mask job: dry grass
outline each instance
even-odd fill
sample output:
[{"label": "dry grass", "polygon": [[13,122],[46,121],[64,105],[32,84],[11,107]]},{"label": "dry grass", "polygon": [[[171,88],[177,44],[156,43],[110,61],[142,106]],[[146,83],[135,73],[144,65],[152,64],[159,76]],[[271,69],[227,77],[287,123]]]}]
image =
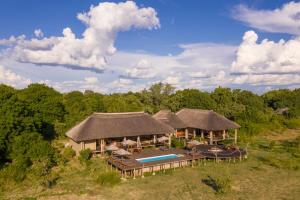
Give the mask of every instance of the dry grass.
[{"label": "dry grass", "polygon": [[[91,199],[121,199],[125,200],[152,199],[158,200],[197,199],[257,199],[255,200],[264,199],[290,199],[290,200],[299,198],[300,194],[300,169],[296,170],[272,166],[260,158],[279,157],[287,159],[292,159],[299,164],[299,158],[295,158],[288,152],[281,152],[263,149],[260,144],[249,147],[249,158],[245,161],[234,163],[227,163],[225,162],[217,164],[209,162],[205,165],[200,165],[194,168],[188,167],[171,172],[165,173],[159,173],[153,176],[124,181],[113,187],[105,187],[98,185],[95,181],[95,173],[108,170],[101,159],[94,159],[92,165],[88,168],[80,165],[79,161],[73,160],[65,166],[60,166],[55,169],[60,175],[57,185],[50,189],[46,189],[33,182],[26,181],[18,185],[8,185],[3,193],[3,199],[20,199],[26,197],[34,197],[38,199],[83,199],[87,200]],[[213,187],[203,181],[209,176],[214,177],[230,177],[230,190],[224,194],[217,194]],[[285,136],[283,137],[291,139],[291,137]],[[290,135],[290,130],[289,132],[284,134]],[[300,134],[298,132],[291,135]],[[272,139],[277,141],[276,137]]]}]

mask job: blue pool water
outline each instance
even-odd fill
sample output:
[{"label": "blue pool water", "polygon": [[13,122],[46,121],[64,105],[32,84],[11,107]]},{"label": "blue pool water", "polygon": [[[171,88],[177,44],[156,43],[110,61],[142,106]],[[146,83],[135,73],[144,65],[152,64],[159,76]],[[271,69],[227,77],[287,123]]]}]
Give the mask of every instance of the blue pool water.
[{"label": "blue pool water", "polygon": [[165,160],[177,158],[179,157],[175,154],[169,154],[167,155],[157,156],[153,157],[149,157],[137,159],[136,160],[141,163],[146,163],[156,161]]}]

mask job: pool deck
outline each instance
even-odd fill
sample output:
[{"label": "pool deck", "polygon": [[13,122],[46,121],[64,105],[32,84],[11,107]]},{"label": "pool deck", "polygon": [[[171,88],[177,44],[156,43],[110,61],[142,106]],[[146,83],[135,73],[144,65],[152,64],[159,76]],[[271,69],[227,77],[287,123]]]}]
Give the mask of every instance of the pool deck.
[{"label": "pool deck", "polygon": [[[116,168],[122,171],[138,170],[143,168],[150,167],[166,165],[173,165],[174,167],[174,163],[178,163],[179,166],[183,162],[188,162],[198,160],[204,158],[204,156],[198,153],[195,153],[191,154],[191,152],[187,150],[181,149],[167,149],[163,150],[157,149],[143,149],[141,152],[132,154],[133,155],[126,156],[126,158],[119,158],[114,156],[110,156],[108,159],[108,163],[112,165]],[[150,162],[142,163],[139,162],[135,159],[151,157],[158,156],[167,155],[171,154],[174,154],[179,155],[179,156],[180,157],[163,160],[159,160]]]},{"label": "pool deck", "polygon": [[[122,177],[132,177],[141,176],[143,177],[145,172],[149,172],[155,174],[154,172],[169,169],[173,169],[182,167],[187,166],[193,166],[200,161],[206,159],[212,159],[218,162],[221,160],[228,160],[229,162],[233,159],[234,163],[236,159],[241,160],[247,156],[247,152],[243,150],[236,147],[230,148],[220,145],[197,145],[194,150],[178,149],[144,149],[140,152],[137,152],[127,156],[119,157],[112,155],[107,159],[108,164],[111,165],[111,169],[115,168],[116,170],[121,172]],[[175,154],[179,157],[174,158],[170,158],[162,160],[158,160],[147,162],[142,163],[137,161],[136,159],[168,155],[170,154]],[[217,149],[219,151],[212,151],[213,148]]]}]

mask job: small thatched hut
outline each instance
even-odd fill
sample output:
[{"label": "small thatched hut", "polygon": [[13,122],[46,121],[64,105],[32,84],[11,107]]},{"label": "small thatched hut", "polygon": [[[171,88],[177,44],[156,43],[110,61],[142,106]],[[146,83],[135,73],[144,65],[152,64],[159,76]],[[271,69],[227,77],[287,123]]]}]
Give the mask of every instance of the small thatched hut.
[{"label": "small thatched hut", "polygon": [[225,140],[223,139],[229,138],[228,131],[230,129],[234,129],[235,131],[234,141],[236,142],[237,138],[237,129],[241,127],[240,126],[234,122],[215,112],[211,110],[189,109],[182,109],[176,113],[176,117],[177,116],[185,123],[188,128],[188,134],[190,135],[194,135],[201,134],[202,139],[204,137],[208,138],[211,144],[220,140]]},{"label": "small thatched hut", "polygon": [[187,125],[174,113],[169,110],[162,110],[153,115],[153,117],[157,120],[170,126],[175,129],[175,137],[185,137],[185,130],[187,127]]},{"label": "small thatched hut", "polygon": [[142,143],[140,145],[155,146],[156,137],[166,136],[170,137],[175,130],[169,126],[158,121],[149,115],[143,112],[129,112],[127,113],[94,113],[90,116],[69,130],[66,134],[70,139],[70,143],[72,147],[77,153],[81,150],[88,148],[95,152],[105,152],[105,146],[113,143],[121,147],[124,140],[129,139]]}]

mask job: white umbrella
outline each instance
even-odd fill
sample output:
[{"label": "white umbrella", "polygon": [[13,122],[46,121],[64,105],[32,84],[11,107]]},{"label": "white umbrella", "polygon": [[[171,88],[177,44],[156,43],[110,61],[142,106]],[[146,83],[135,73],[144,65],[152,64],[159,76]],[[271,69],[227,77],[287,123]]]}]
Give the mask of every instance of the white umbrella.
[{"label": "white umbrella", "polygon": [[122,156],[131,155],[131,153],[123,149],[119,149],[115,151],[114,150],[114,154],[116,154]]},{"label": "white umbrella", "polygon": [[161,142],[168,141],[170,139],[168,137],[164,136],[161,137],[157,139],[160,143]]},{"label": "white umbrella", "polygon": [[188,142],[188,144],[193,145],[200,145],[202,143],[196,140],[192,140]]},{"label": "white umbrella", "polygon": [[119,149],[116,145],[112,144],[110,145],[105,147],[106,150],[109,151],[115,151]]},{"label": "white umbrella", "polygon": [[130,146],[135,145],[137,142],[129,139],[127,140],[125,140],[121,143],[125,146],[127,145]]}]

